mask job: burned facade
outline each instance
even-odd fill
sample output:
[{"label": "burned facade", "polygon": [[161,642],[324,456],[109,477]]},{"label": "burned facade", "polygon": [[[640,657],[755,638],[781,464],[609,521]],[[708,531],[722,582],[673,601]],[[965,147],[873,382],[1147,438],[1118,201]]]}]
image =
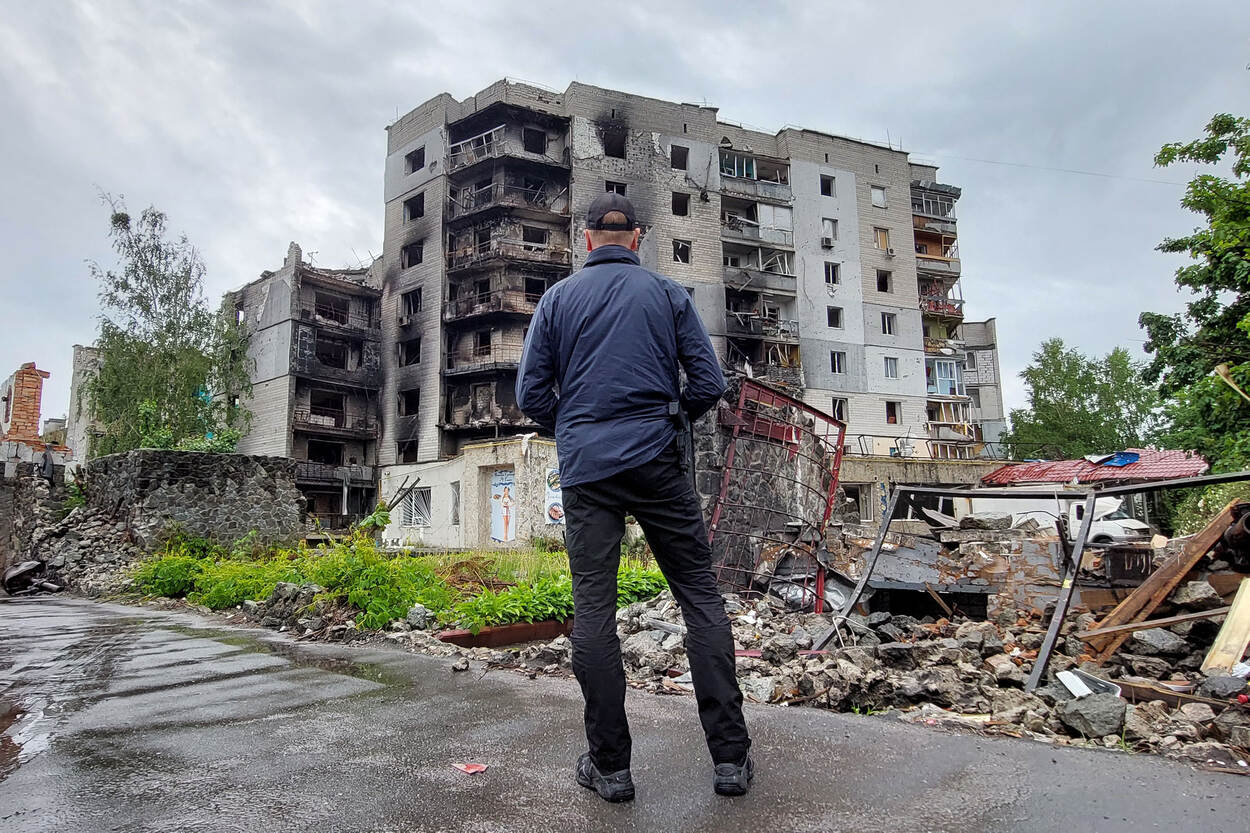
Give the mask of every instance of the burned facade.
[{"label": "burned facade", "polygon": [[248,334],[253,388],[250,400],[242,404],[252,412],[252,424],[237,449],[244,454],[290,457],[297,461],[296,482],[308,501],[308,514],[326,527],[337,528],[374,509],[376,495],[375,474],[379,428],[378,399],[381,382],[380,291],[369,285],[367,269],[320,269],[303,262],[300,248],[292,243],[282,269],[268,273],[225,297],[225,303]]}]

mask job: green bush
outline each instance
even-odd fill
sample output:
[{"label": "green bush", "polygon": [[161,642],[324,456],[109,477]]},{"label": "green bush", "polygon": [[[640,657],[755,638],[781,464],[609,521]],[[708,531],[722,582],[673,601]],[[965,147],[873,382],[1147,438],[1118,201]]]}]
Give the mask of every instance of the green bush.
[{"label": "green bush", "polygon": [[179,598],[185,596],[193,590],[204,563],[203,559],[193,556],[181,554],[167,554],[140,564],[133,575],[135,586],[144,594]]},{"label": "green bush", "polygon": [[658,567],[644,565],[628,560],[622,560],[617,576],[618,592],[618,608],[637,602],[650,599],[667,589],[667,583]]},{"label": "green bush", "polygon": [[566,576],[545,576],[498,591],[487,591],[454,605],[444,616],[445,621],[454,622],[475,632],[487,626],[547,620],[565,620],[573,615],[572,577]]},{"label": "green bush", "polygon": [[245,600],[262,600],[268,598],[277,583],[282,582],[302,583],[304,579],[293,563],[284,559],[272,559],[264,561],[240,561],[224,559],[216,561],[204,561],[195,582],[195,592],[188,595],[189,600],[216,610],[237,606]]}]

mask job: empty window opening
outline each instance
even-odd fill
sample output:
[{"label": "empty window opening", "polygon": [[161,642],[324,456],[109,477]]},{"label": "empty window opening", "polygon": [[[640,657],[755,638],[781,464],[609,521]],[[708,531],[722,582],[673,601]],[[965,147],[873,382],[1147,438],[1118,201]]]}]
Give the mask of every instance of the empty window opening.
[{"label": "empty window opening", "polygon": [[888,357],[884,357],[884,374],[886,378],[898,379],[898,358],[896,357],[886,356]]},{"label": "empty window opening", "polygon": [[846,353],[843,351],[831,351],[830,356],[830,363],[831,373],[836,374],[844,374],[846,371]]},{"label": "empty window opening", "polygon": [[881,312],[881,326],[883,335],[895,335],[896,329],[897,317],[895,313],[891,313]]},{"label": "empty window opening", "polygon": [[926,243],[915,243],[915,254],[928,255],[928,247]]},{"label": "empty window opening", "polygon": [[890,424],[898,424],[901,419],[901,403],[893,401],[885,401],[886,422]]},{"label": "empty window opening", "polygon": [[613,192],[623,196],[626,196],[626,183],[611,181],[605,181],[605,192]]},{"label": "empty window opening", "polygon": [[871,202],[874,207],[883,208],[887,208],[886,193],[885,188],[880,186],[870,186],[871,198]]},{"label": "empty window opening", "polygon": [[[245,319],[245,311],[243,306],[238,306],[235,311],[236,315],[236,324],[242,324]],[[7,420],[7,414],[6,417]]]},{"label": "empty window opening", "polygon": [[880,172],[880,168],[879,164],[874,164],[874,172],[879,174]]},{"label": "empty window opening", "polygon": [[547,245],[550,233],[548,229],[542,227],[526,226],[522,226],[522,238],[524,243],[530,244]]},{"label": "empty window opening", "polygon": [[314,390],[310,391],[309,412],[312,422],[329,427],[343,427],[345,423],[345,398],[344,394],[328,391]]},{"label": "empty window opening", "polygon": [[478,279],[474,284],[474,293],[476,297],[476,303],[484,303],[489,297],[491,293],[491,283],[489,278]]},{"label": "empty window opening", "polygon": [[410,527],[431,527],[431,487],[415,487],[409,491],[402,504],[402,525]]},{"label": "empty window opening", "polygon": [[673,262],[689,264],[691,261],[692,241],[673,239]]},{"label": "empty window opening", "polygon": [[401,250],[401,268],[405,269],[419,264],[423,262],[423,257],[424,241],[418,241],[404,246]]},{"label": "empty window opening", "polygon": [[874,247],[880,250],[887,250],[890,248],[889,237],[889,230],[885,228],[874,227]]},{"label": "empty window opening", "polygon": [[837,286],[840,282],[840,264],[833,262],[824,262],[824,273],[825,283],[829,286]]},{"label": "empty window opening", "polygon": [[547,151],[548,137],[547,133],[542,130],[531,128],[523,128],[522,134],[524,151],[540,155],[545,155]]},{"label": "empty window opening", "polygon": [[688,166],[688,158],[689,152],[688,148],[678,145],[672,145],[670,148],[670,164],[672,169],[677,170],[687,170]]},{"label": "empty window opening", "polygon": [[820,175],[820,188],[822,196],[832,197],[836,196],[836,180],[834,176],[826,175]]},{"label": "empty window opening", "polygon": [[603,140],[603,144],[605,156],[622,159],[626,159],[626,144],[627,132],[623,129],[604,130]]},{"label": "empty window opening", "polygon": [[967,388],[966,392],[971,401],[971,407],[978,410],[981,409],[981,397],[979,388]]},{"label": "empty window opening", "polygon": [[425,213],[425,204],[424,193],[420,193],[404,201],[404,217],[405,221],[411,221],[423,217]]},{"label": "empty window opening", "polygon": [[326,441],[309,439],[307,446],[307,460],[311,462],[334,466],[343,465],[344,444]]},{"label": "empty window opening", "polygon": [[835,397],[831,401],[830,414],[835,419],[844,422],[846,421],[847,403],[847,399]]},{"label": "empty window opening", "polygon": [[328,367],[343,369],[348,369],[349,346],[347,342],[339,339],[329,338],[317,333],[314,350],[316,358],[319,363]]},{"label": "empty window opening", "polygon": [[843,309],[839,307],[827,306],[827,326],[831,328],[843,329]]},{"label": "empty window opening", "polygon": [[419,388],[414,388],[401,391],[398,405],[399,415],[404,416],[418,415],[420,402],[420,392]]},{"label": "empty window opening", "polygon": [[418,462],[418,444],[416,440],[406,440],[397,442],[397,456],[400,463],[414,463]]},{"label": "empty window opening", "polygon": [[685,193],[678,193],[674,192],[672,195],[672,213],[676,216],[688,216],[690,212],[690,195]]},{"label": "empty window opening", "polygon": [[454,526],[460,524],[460,496],[461,486],[460,481],[454,481],[449,484],[450,488],[450,524]]},{"label": "empty window opening", "polygon": [[402,310],[402,314],[406,316],[412,316],[418,313],[422,310],[422,288],[417,288],[401,295]]},{"label": "empty window opening", "polygon": [[831,246],[833,242],[837,240],[838,223],[836,219],[828,218],[822,218],[821,237],[822,237],[821,244],[827,247]]},{"label": "empty window opening", "polygon": [[525,278],[525,290],[526,300],[530,302],[537,302],[545,292],[547,288],[547,279],[532,277]]},{"label": "empty window opening", "polygon": [[878,292],[887,293],[892,292],[892,272],[884,270],[876,270],[876,283]]},{"label": "empty window opening", "polygon": [[349,320],[350,308],[350,298],[318,292],[315,295],[314,310],[317,317],[342,324],[347,324]]},{"label": "empty window opening", "polygon": [[425,167],[425,146],[421,147],[405,155],[405,168],[407,175],[419,171]]},{"label": "empty window opening", "polygon": [[977,370],[977,353],[969,351],[966,356],[965,366],[967,370]]},{"label": "empty window opening", "polygon": [[492,334],[490,330],[483,330],[475,333],[474,341],[476,354],[480,356],[490,354],[492,341]]},{"label": "empty window opening", "polygon": [[399,342],[399,358],[401,366],[408,366],[419,363],[421,359],[421,338],[417,337]]}]

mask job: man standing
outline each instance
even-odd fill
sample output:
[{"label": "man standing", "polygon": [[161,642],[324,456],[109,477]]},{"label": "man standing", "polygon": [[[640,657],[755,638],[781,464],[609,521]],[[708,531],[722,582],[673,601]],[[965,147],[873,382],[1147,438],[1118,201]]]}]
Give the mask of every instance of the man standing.
[{"label": "man standing", "polygon": [[[517,402],[528,417],[556,433],[574,594],[573,667],[585,700],[585,722],[589,751],[577,760],[577,781],[609,801],[629,801],[635,796],[630,770],[631,740],[624,706],[626,685],[616,628],[617,576],[625,514],[632,514],[641,525],[682,612],[687,629],[686,644],[699,715],[714,765],[714,789],[722,795],[745,795],[753,774],[730,627],[711,569],[711,552],[698,500],[678,446],[679,424],[699,417],[714,405],[726,386],[713,347],[687,292],[673,281],[642,268],[636,252],[640,234],[631,202],[616,193],[596,197],[588,209],[586,238],[589,255],[583,269],[546,291],[534,312],[517,381]],[[686,371],[686,388],[680,387],[680,370]]]}]

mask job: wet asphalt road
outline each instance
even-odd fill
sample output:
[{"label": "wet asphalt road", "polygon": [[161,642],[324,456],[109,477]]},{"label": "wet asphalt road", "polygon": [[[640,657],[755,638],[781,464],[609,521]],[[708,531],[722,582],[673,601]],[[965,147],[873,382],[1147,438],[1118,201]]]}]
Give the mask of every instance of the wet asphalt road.
[{"label": "wet asphalt road", "polygon": [[[749,708],[758,765],[755,790],[742,800],[715,797],[691,697],[631,696],[638,801],[631,805],[606,805],[571,781],[572,762],[582,747],[579,692],[572,680],[524,678],[507,672],[453,674],[448,661],[388,650],[298,644],[269,631],[233,629],[200,617],[55,597],[0,601],[0,832],[69,831],[577,831],[958,831],[962,833],[1244,830],[1250,780],[1201,772],[1159,759],[952,734],[880,719],[797,708]],[[450,766],[458,760],[487,763],[486,774],[466,776]]]}]

